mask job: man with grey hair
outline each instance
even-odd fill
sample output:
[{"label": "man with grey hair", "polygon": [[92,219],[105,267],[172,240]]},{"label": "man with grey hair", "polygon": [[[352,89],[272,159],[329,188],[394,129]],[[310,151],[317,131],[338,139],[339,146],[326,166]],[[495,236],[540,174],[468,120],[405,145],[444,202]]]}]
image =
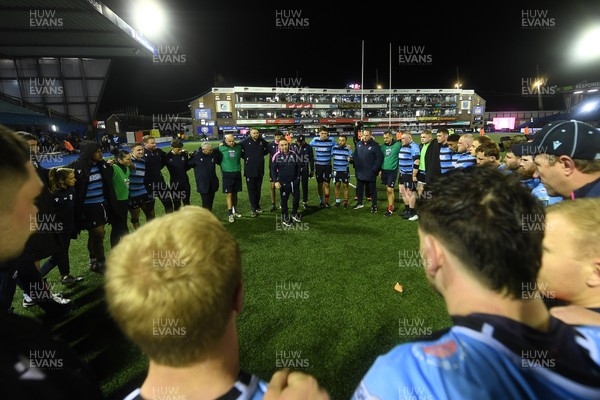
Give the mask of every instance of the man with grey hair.
[{"label": "man with grey hair", "polygon": [[218,151],[213,151],[212,145],[208,142],[203,142],[200,150],[193,153],[188,162],[190,167],[194,169],[195,178],[197,191],[200,195],[202,200],[202,207],[212,211],[215,195],[219,187],[219,181],[216,172],[216,165],[221,163],[222,157],[222,153]]}]

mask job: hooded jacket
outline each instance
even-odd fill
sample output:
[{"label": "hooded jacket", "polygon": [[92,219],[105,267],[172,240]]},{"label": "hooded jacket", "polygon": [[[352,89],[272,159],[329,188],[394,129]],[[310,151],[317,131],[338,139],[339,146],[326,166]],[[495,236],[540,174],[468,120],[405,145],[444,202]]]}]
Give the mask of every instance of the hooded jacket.
[{"label": "hooded jacket", "polygon": [[[101,148],[99,143],[93,141],[85,140],[80,143],[80,156],[66,167],[74,168],[76,181],[75,186],[75,204],[74,208],[75,220],[75,233],[79,233],[82,228],[82,211],[87,190],[90,172],[95,163],[91,159],[94,153]],[[109,224],[114,221],[117,202],[114,187],[112,181],[113,169],[104,159],[97,163],[101,174],[107,214]]]}]

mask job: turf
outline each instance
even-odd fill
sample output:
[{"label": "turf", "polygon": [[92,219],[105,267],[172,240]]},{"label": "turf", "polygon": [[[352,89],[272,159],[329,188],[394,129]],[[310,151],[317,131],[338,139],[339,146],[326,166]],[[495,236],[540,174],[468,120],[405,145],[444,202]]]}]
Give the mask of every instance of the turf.
[{"label": "turf", "polygon": [[[250,218],[246,186],[239,195],[239,210],[244,216],[232,224],[228,223],[224,195],[218,192],[213,212],[237,239],[242,251],[245,304],[238,321],[242,368],[268,381],[274,371],[283,367],[306,371],[316,376],[334,400],[350,398],[359,381],[379,354],[383,354],[398,344],[419,337],[427,337],[434,331],[451,325],[442,299],[427,283],[418,258],[417,222],[405,220],[395,215],[389,219],[383,216],[387,203],[384,186],[378,182],[379,213],[371,214],[368,206],[360,210],[339,208],[319,209],[315,179],[311,179],[309,185],[309,207],[303,211],[303,222],[292,230],[283,228],[277,214],[266,211],[257,218]],[[87,235],[84,231],[71,245],[72,274],[84,276],[84,282],[68,287],[60,284],[58,270],[51,271],[47,278],[52,287],[74,301],[78,307],[64,320],[52,326],[54,333],[69,343],[94,371],[108,399],[120,399],[143,381],[148,362],[138,349],[123,336],[108,314],[105,306],[101,275],[87,271]],[[36,317],[44,313],[37,307],[22,308],[22,293],[18,288],[14,301],[15,313]],[[267,210],[270,205],[268,176],[263,180],[262,207]],[[194,205],[201,205],[199,194],[193,191],[191,201]],[[186,150],[191,151],[199,147],[199,143],[185,143]],[[393,289],[397,282],[404,286],[403,293]],[[156,202],[157,215],[163,214],[162,205]],[[108,225],[105,246],[109,252]],[[351,205],[355,191],[350,187]],[[403,207],[396,198],[396,209]],[[194,189],[193,171],[189,175]]]}]

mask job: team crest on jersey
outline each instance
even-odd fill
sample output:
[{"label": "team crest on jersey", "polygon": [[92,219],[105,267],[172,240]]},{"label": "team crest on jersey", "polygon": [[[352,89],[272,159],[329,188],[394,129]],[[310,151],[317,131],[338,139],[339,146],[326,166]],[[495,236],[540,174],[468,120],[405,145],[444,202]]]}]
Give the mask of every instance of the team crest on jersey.
[{"label": "team crest on jersey", "polygon": [[463,361],[465,357],[464,349],[453,339],[448,339],[440,342],[430,343],[417,343],[412,346],[412,352],[419,360],[438,367],[448,370],[457,369]]}]

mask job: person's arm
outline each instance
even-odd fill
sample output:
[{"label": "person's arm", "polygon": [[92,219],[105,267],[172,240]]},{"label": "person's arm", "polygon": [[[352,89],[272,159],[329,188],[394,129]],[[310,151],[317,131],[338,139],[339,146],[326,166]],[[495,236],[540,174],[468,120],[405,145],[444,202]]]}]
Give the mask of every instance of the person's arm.
[{"label": "person's arm", "polygon": [[163,150],[159,148],[158,149],[160,157],[161,169],[165,167],[167,164],[167,153]]},{"label": "person's arm", "polygon": [[420,150],[417,148],[413,157],[413,164],[412,179],[415,183],[416,182],[418,181],[417,177],[419,169],[420,159]]},{"label": "person's arm", "polygon": [[359,131],[361,131],[363,127],[363,125],[362,121],[356,121],[354,127],[353,138],[355,146],[360,140],[361,140],[359,136]]},{"label": "person's arm", "polygon": [[219,165],[221,165],[223,159],[223,155],[221,151],[218,148],[213,150],[213,154],[215,154],[215,163]]},{"label": "person's arm", "polygon": [[383,161],[383,154],[380,149],[377,149],[377,151],[375,151],[375,158],[374,167],[375,167],[374,171],[378,174],[381,169],[381,168]]},{"label": "person's arm", "polygon": [[320,387],[316,378],[310,375],[300,372],[291,372],[288,370],[281,370],[274,373],[270,381],[266,392],[263,398],[265,400],[329,400],[330,398],[326,390]]},{"label": "person's arm", "polygon": [[277,164],[277,154],[273,157],[272,161],[273,160],[270,166],[272,178],[276,188],[280,188],[279,176],[278,171],[276,166]]}]

